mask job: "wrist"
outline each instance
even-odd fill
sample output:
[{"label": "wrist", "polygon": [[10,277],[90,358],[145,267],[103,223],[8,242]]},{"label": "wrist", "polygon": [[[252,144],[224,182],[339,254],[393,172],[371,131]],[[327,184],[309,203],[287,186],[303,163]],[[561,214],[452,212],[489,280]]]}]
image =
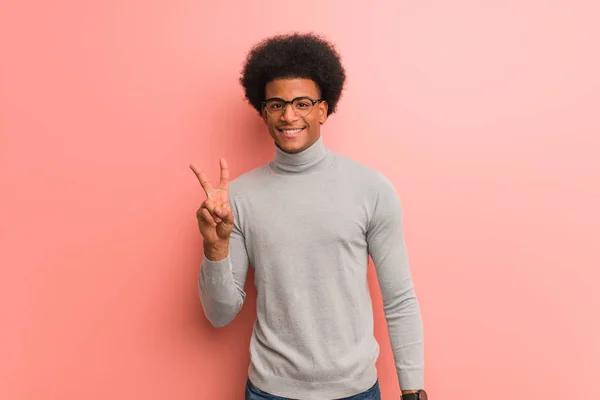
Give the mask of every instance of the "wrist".
[{"label": "wrist", "polygon": [[228,253],[229,241],[225,239],[225,241],[214,242],[210,242],[204,241],[204,254],[209,260],[214,262],[219,261],[227,257]]}]

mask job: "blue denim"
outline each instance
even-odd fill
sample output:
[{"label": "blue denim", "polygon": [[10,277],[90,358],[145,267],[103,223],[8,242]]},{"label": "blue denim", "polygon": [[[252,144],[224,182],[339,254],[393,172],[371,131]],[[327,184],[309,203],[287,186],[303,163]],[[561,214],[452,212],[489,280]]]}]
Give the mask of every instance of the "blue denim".
[{"label": "blue denim", "polygon": [[[292,399],[286,398],[273,395],[262,391],[252,384],[252,383],[248,378],[246,386],[245,400],[294,400]],[[366,391],[353,396],[336,399],[334,400],[381,400],[380,390],[378,380],[371,388]]]}]

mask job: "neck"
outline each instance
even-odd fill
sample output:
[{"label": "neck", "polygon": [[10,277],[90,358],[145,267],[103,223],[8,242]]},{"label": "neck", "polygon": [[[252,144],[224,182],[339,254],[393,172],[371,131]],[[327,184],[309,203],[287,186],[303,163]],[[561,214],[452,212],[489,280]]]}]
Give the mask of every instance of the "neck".
[{"label": "neck", "polygon": [[326,157],[329,151],[323,143],[322,134],[316,142],[306,149],[297,153],[290,153],[286,152],[275,143],[275,156],[272,164],[277,170],[294,173],[306,172],[317,168]]}]

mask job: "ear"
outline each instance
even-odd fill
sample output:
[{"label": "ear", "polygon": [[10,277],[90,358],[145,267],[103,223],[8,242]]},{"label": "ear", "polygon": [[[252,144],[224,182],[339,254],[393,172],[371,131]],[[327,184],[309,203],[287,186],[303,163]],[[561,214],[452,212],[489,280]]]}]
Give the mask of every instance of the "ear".
[{"label": "ear", "polygon": [[319,120],[320,124],[324,124],[327,118],[328,114],[328,105],[326,101],[322,101],[320,102],[319,103]]},{"label": "ear", "polygon": [[264,123],[267,124],[268,116],[267,112],[266,114],[266,109],[263,107],[261,110],[261,116]]}]

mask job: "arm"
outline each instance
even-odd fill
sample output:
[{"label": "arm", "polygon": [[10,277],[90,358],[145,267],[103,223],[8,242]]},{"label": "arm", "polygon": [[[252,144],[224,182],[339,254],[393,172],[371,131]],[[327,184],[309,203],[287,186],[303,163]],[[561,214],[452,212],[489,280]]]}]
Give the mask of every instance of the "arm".
[{"label": "arm", "polygon": [[418,389],[423,389],[424,377],[424,363],[423,328],[419,305],[414,291],[403,233],[401,206],[398,196],[391,182],[384,177],[378,186],[378,194],[372,217],[367,232],[367,240],[370,254],[374,263],[382,295],[386,320],[400,386],[405,394]]},{"label": "arm", "polygon": [[[236,215],[232,232],[229,241],[220,245],[212,245],[205,241],[204,246],[204,254],[198,281],[198,289],[205,315],[215,327],[222,327],[231,322],[240,311],[246,296],[244,289],[249,263],[244,238],[238,223],[239,219]],[[231,210],[236,210],[232,199]]]},{"label": "arm", "polygon": [[244,288],[249,262],[244,239],[236,213],[235,202],[229,192],[230,175],[226,160],[222,158],[220,162],[221,172],[220,183],[217,189],[213,188],[204,173],[191,163],[190,167],[198,179],[207,196],[196,214],[200,232],[204,240],[204,252],[198,280],[198,289],[205,315],[215,327],[223,327],[232,321],[241,309],[245,298]]}]

